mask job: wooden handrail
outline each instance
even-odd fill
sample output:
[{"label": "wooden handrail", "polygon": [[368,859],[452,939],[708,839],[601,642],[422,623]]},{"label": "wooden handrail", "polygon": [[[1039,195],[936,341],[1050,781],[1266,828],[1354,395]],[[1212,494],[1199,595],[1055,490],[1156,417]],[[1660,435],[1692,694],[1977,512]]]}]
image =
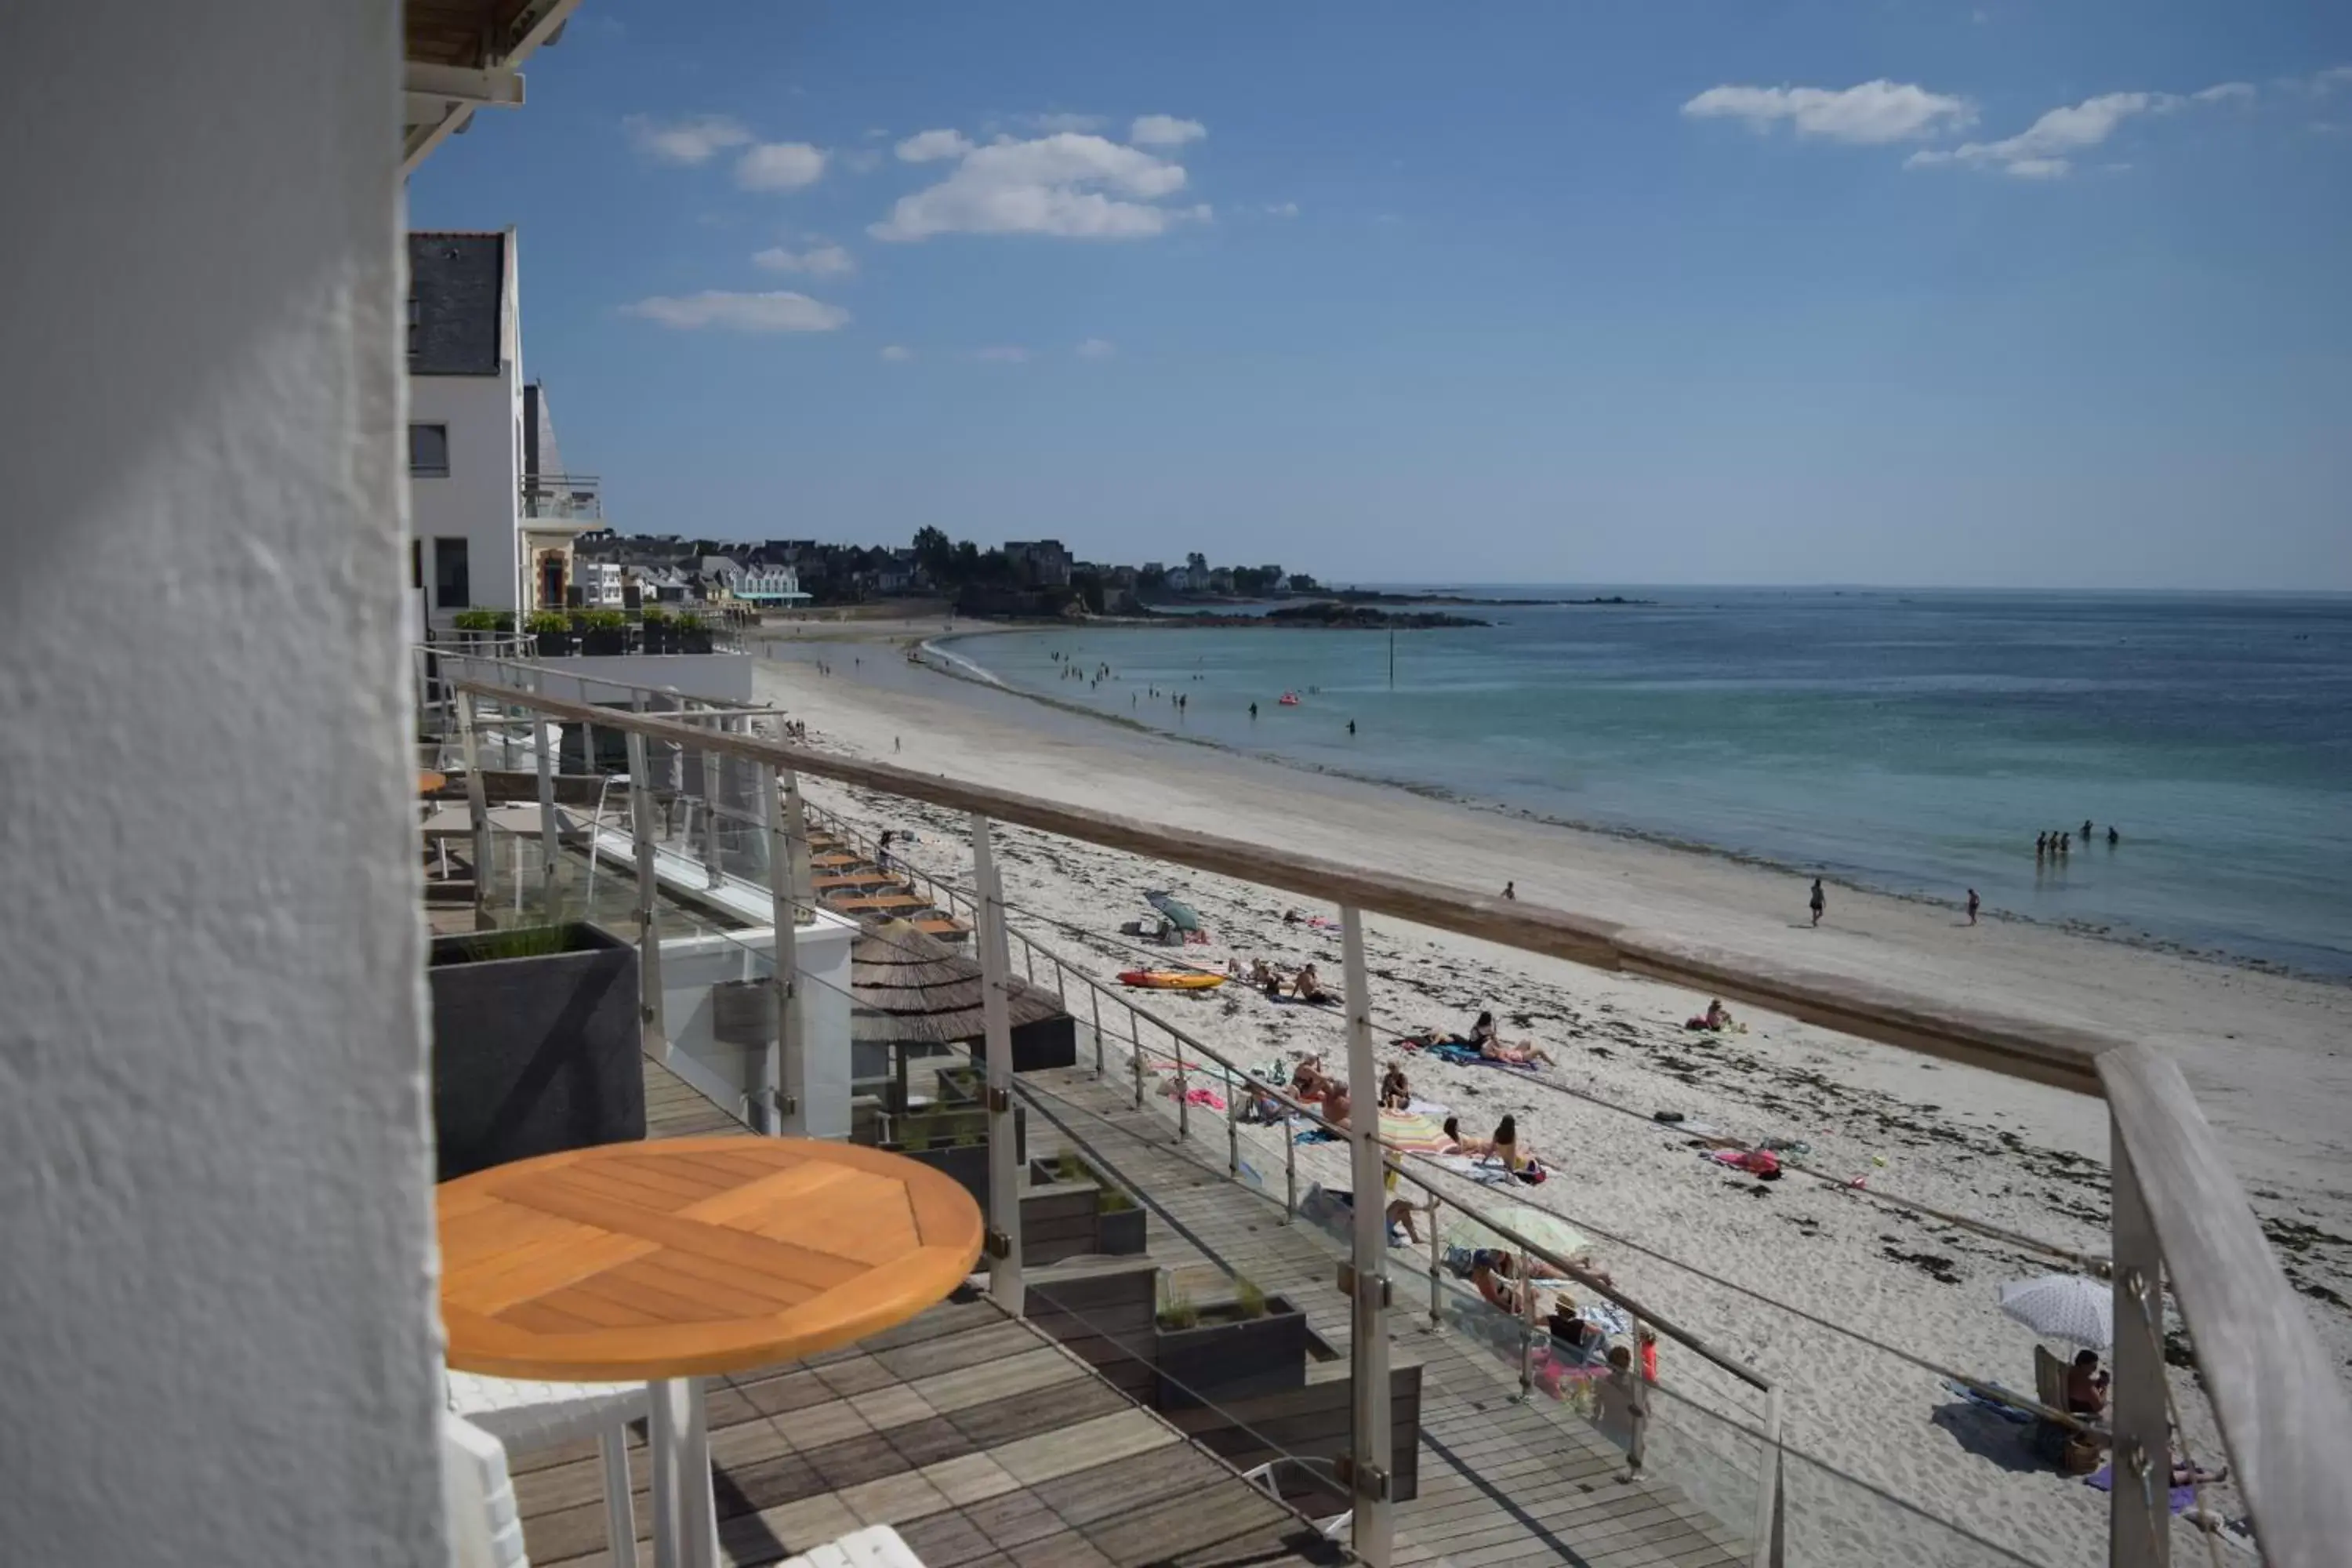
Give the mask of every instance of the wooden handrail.
[{"label": "wooden handrail", "polygon": [[2198,1342],[2205,1379],[2268,1561],[2280,1568],[2337,1564],[2352,1539],[2352,1406],[2184,1079],[2170,1061],[2147,1047],[2113,1036],[1928,998],[1852,977],[1789,966],[1662,932],[1192,830],[1162,826],[1030,795],[744,735],[699,731],[662,717],[575,703],[512,688],[458,679],[453,688],[577,721],[772,765],[1166,861],[1608,971],[1632,973],[1726,996],[1870,1040],[2105,1098],[2140,1179],[2181,1310]]}]

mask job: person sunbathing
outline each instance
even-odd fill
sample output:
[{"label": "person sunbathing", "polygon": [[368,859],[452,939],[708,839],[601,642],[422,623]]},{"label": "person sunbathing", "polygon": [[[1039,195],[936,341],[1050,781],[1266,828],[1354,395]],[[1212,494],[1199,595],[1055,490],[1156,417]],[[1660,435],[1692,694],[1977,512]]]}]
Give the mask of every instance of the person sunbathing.
[{"label": "person sunbathing", "polygon": [[1302,1058],[1294,1070],[1290,1085],[1295,1098],[1305,1100],[1311,1095],[1322,1076],[1319,1056],[1310,1055]]},{"label": "person sunbathing", "polygon": [[1539,1062],[1548,1065],[1555,1065],[1555,1058],[1549,1053],[1537,1047],[1532,1040],[1523,1040],[1515,1044],[1501,1041],[1490,1037],[1480,1043],[1479,1053],[1483,1058],[1514,1066],[1530,1066]]},{"label": "person sunbathing", "polygon": [[1326,992],[1321,986],[1318,973],[1311,963],[1298,969],[1292,982],[1292,994],[1297,999],[1315,1004],[1338,1001],[1337,997]]},{"label": "person sunbathing", "polygon": [[1248,973],[1249,984],[1254,987],[1263,989],[1272,982],[1272,972],[1264,958],[1253,959]]},{"label": "person sunbathing", "polygon": [[1380,1100],[1382,1110],[1405,1110],[1410,1107],[1412,1098],[1405,1075],[1401,1067],[1391,1064],[1387,1069],[1381,1083]]},{"label": "person sunbathing", "polygon": [[1443,1131],[1452,1146],[1448,1152],[1475,1159],[1493,1155],[1495,1146],[1492,1141],[1464,1137],[1460,1131],[1457,1117],[1448,1116],[1443,1123]]},{"label": "person sunbathing", "polygon": [[1507,1113],[1496,1125],[1491,1147],[1492,1154],[1502,1162],[1506,1171],[1512,1176],[1529,1184],[1538,1184],[1547,1178],[1547,1169],[1529,1151],[1521,1147],[1517,1139],[1515,1116]]},{"label": "person sunbathing", "polygon": [[1334,1127],[1344,1130],[1348,1127],[1351,1104],[1349,1087],[1345,1082],[1318,1074],[1315,1085],[1305,1097],[1310,1103],[1318,1102],[1322,1105],[1324,1117]]},{"label": "person sunbathing", "polygon": [[1517,1294],[1513,1288],[1503,1280],[1497,1273],[1496,1263],[1490,1255],[1482,1252],[1473,1266],[1472,1279],[1483,1298],[1488,1304],[1507,1314],[1516,1316],[1517,1311]]}]

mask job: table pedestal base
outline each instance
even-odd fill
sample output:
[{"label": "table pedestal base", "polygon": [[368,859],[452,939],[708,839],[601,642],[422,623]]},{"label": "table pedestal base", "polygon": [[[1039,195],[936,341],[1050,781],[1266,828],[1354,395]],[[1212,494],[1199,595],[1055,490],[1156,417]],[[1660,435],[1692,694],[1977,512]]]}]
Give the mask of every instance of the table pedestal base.
[{"label": "table pedestal base", "polygon": [[719,1563],[703,1384],[699,1376],[649,1382],[652,1529],[656,1568],[717,1568]]}]

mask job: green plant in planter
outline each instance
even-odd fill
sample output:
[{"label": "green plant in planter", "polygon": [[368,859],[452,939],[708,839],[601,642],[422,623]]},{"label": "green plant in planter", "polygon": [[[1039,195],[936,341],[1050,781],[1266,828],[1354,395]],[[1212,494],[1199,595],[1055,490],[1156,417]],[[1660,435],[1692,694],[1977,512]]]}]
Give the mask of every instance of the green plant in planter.
[{"label": "green plant in planter", "polygon": [[681,630],[696,631],[706,630],[709,626],[708,618],[701,615],[693,613],[683,613],[677,618],[677,625]]},{"label": "green plant in planter", "polygon": [[1187,1293],[1171,1279],[1164,1277],[1160,1300],[1156,1318],[1159,1327],[1171,1331],[1195,1328],[1199,1321],[1198,1309]]},{"label": "green plant in planter", "polygon": [[657,607],[647,606],[643,612],[641,618],[643,625],[651,627],[663,627],[675,626],[677,618],[670,613]]},{"label": "green plant in planter", "polygon": [[[458,612],[454,617],[453,623],[456,629],[467,631],[493,632],[511,628],[511,616],[506,613],[485,609],[472,609]],[[499,623],[501,616],[506,616],[506,625],[502,626]]]},{"label": "green plant in planter", "polygon": [[571,630],[571,620],[564,613],[553,611],[538,611],[531,614],[525,622],[525,630],[532,635],[562,634]]},{"label": "green plant in planter", "polygon": [[1063,1183],[1078,1183],[1087,1179],[1084,1166],[1075,1152],[1066,1151],[1060,1155],[1055,1166],[1056,1180]]},{"label": "green plant in planter", "polygon": [[909,1120],[900,1127],[898,1141],[903,1151],[909,1152],[926,1152],[930,1146],[930,1130],[924,1121]]},{"label": "green plant in planter", "polygon": [[954,1144],[958,1147],[977,1147],[981,1141],[979,1135],[966,1131],[956,1137]]},{"label": "green plant in planter", "polygon": [[585,612],[586,629],[593,631],[618,631],[625,629],[627,621],[624,612],[608,608],[602,608]]},{"label": "green plant in planter", "polygon": [[474,933],[463,945],[462,952],[466,962],[481,962],[545,956],[562,953],[571,950],[570,931],[562,925],[542,925]]},{"label": "green plant in planter", "polygon": [[1268,1308],[1265,1296],[1261,1288],[1246,1277],[1236,1277],[1234,1286],[1236,1317],[1244,1321],[1255,1320],[1266,1316]]},{"label": "green plant in planter", "polygon": [[1133,1199],[1122,1190],[1110,1187],[1105,1187],[1098,1190],[1098,1213],[1103,1214],[1119,1213],[1133,1209],[1136,1205]]}]

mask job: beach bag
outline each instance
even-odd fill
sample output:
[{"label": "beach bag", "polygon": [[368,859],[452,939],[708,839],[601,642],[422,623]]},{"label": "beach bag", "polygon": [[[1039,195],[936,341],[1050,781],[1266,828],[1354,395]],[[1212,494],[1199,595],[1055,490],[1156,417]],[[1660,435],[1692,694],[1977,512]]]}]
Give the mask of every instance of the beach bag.
[{"label": "beach bag", "polygon": [[1531,1160],[1513,1173],[1517,1179],[1527,1185],[1541,1184],[1547,1178],[1549,1173],[1538,1163]]}]

